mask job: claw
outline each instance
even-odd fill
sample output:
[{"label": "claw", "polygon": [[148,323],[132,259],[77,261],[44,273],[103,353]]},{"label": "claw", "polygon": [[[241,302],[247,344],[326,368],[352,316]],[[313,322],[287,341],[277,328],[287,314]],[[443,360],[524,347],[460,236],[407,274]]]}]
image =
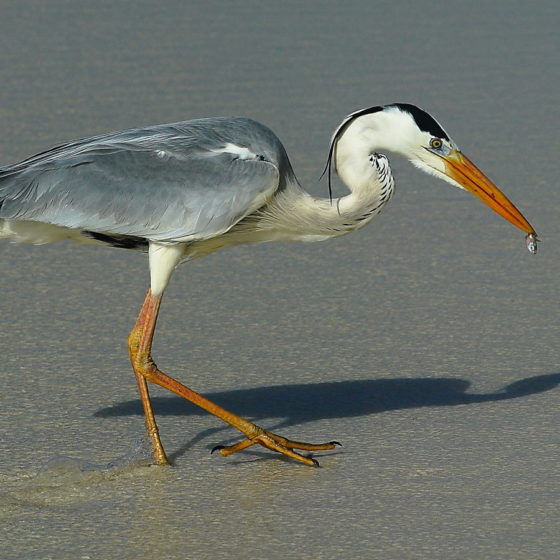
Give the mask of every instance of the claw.
[{"label": "claw", "polygon": [[332,441],[330,442],[329,443],[329,444],[342,447],[342,444],[340,442],[336,441]]},{"label": "claw", "polygon": [[212,454],[217,451],[219,451],[225,448],[226,447],[222,445],[218,445],[214,447],[213,447],[211,451],[211,455]]},{"label": "claw", "polygon": [[320,466],[319,462],[315,459],[311,457],[308,458],[314,463],[314,466],[320,468]]}]

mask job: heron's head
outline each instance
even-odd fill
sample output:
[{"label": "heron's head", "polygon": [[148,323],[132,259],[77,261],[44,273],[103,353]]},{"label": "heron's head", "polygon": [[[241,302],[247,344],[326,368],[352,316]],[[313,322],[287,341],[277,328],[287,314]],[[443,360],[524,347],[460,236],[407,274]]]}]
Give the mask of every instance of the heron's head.
[{"label": "heron's head", "polygon": [[381,150],[386,150],[401,154],[422,170],[470,192],[507,220],[529,234],[535,234],[535,230],[517,209],[489,178],[484,175],[462,152],[437,121],[424,110],[409,104],[396,103],[389,105],[374,107],[355,112],[348,116],[335,133],[333,145],[345,134],[356,139],[354,145],[359,144]]}]

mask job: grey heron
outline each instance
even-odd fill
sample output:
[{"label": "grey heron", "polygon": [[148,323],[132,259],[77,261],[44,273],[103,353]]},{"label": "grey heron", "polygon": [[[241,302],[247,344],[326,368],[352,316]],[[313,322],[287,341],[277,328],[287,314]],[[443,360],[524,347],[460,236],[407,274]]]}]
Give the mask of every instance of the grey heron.
[{"label": "grey heron", "polygon": [[527,234],[530,251],[536,251],[536,231],[505,195],[467,158],[434,118],[414,105],[398,103],[359,110],[346,117],[332,136],[327,164],[330,191],[331,170],[335,170],[350,192],[345,196],[320,199],[310,195],[300,187],[281,141],[267,126],[245,117],[207,118],[108,133],[66,143],[0,169],[0,237],[40,244],[67,239],[149,252],[150,286],[127,344],[145,415],[146,425],[156,464],[169,463],[159,436],[148,389],[148,381],[164,387],[225,421],[245,435],[241,442],[216,448],[225,456],[258,444],[312,466],[318,461],[300,452],[333,449],[338,442],[315,444],[292,441],[265,430],[214,403],[162,372],[152,359],[152,341],[163,294],[176,265],[236,244],[271,241],[321,241],[356,231],[371,221],[390,200],[395,185],[385,150],[404,156],[424,171],[467,190]]}]

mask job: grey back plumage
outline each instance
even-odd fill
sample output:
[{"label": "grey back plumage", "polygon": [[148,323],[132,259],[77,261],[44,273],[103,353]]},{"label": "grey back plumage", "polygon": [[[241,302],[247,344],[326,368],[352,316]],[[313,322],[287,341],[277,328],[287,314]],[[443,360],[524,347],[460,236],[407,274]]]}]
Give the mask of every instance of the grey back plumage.
[{"label": "grey back plumage", "polygon": [[116,132],[79,140],[58,146],[13,165],[0,167],[0,219],[34,221],[75,229],[143,238],[159,242],[208,238],[225,232],[243,218],[255,211],[295,178],[284,148],[274,133],[261,124],[246,117],[201,119]]}]

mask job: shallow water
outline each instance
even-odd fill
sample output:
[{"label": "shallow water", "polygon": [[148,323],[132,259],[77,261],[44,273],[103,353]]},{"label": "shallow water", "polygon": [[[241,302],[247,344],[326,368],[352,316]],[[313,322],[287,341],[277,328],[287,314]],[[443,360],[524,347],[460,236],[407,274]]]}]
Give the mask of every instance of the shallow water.
[{"label": "shallow water", "polygon": [[283,139],[301,183],[326,196],[326,185],[318,182],[331,132],[347,113],[365,106],[398,101],[415,103],[434,114],[467,154],[506,192],[537,230],[542,241],[536,256],[527,252],[522,234],[469,196],[391,157],[398,191],[385,212],[359,233],[325,244],[275,244],[231,249],[184,267],[174,277],[163,304],[154,353],[161,368],[225,406],[289,437],[315,441],[340,440],[344,447],[317,455],[322,469],[309,468],[256,448],[229,458],[209,454],[213,446],[238,440],[234,431],[162,389],[153,389],[155,410],[172,468],[149,466],[141,411],[124,344],[148,284],[147,266],[143,254],[66,244],[40,247],[0,244],[2,295],[0,458],[0,537],[3,559],[279,558],[310,555],[318,559],[555,559],[559,545],[558,498],[558,303],[559,251],[557,165],[558,137],[556,2],[437,3],[381,2],[307,3],[135,2],[134,8],[113,2],[78,3],[63,1],[17,3],[3,8],[0,56],[2,84],[0,159],[4,164],[68,139],[126,127],[211,115],[244,114],[265,122]]}]

